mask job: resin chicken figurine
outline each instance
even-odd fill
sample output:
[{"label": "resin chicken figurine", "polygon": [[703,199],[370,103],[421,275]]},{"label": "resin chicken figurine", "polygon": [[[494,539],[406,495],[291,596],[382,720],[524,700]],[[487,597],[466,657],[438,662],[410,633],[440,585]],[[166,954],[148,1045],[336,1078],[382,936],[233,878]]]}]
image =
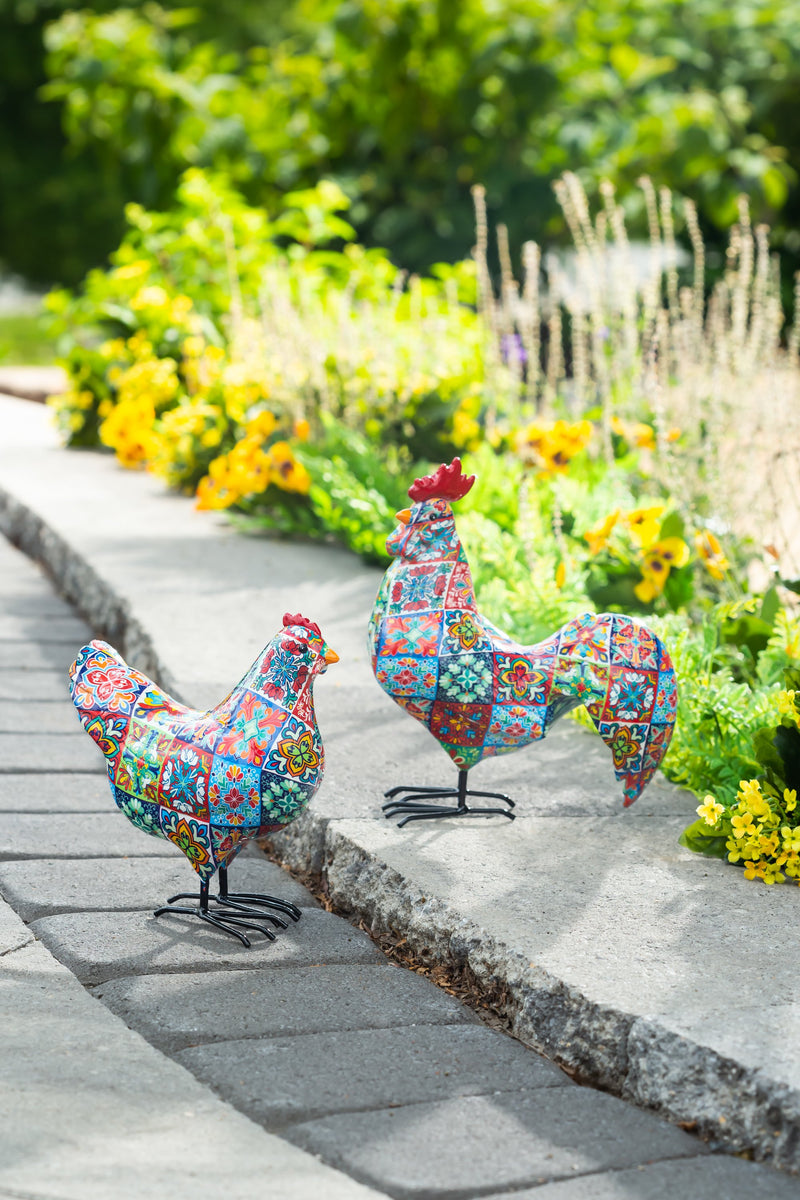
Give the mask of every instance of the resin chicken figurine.
[{"label": "resin chicken figurine", "polygon": [[[295,906],[270,896],[228,892],[227,867],[250,840],[289,823],[305,808],[321,784],[324,756],[313,705],[312,682],[339,658],[324,642],[318,626],[300,615],[284,615],[283,627],[224,701],[208,712],[195,711],[176,702],[145,676],[127,665],[110,645],[97,640],[82,648],[70,670],[71,695],[83,726],[104,753],[115,802],[133,824],[148,833],[175,842],[200,877],[200,893],[174,896],[156,912],[193,915],[250,945],[245,929],[257,930],[274,941],[271,925],[286,929],[286,922],[268,911],[272,909],[297,921],[301,913]],[[219,871],[219,890],[213,911],[209,906],[209,880]],[[177,900],[194,900],[192,907],[175,905]]]},{"label": "resin chicken figurine", "polygon": [[[415,505],[397,514],[400,524],[386,541],[394,560],[383,578],[370,623],[369,647],[376,680],[394,701],[430,730],[459,770],[457,787],[395,787],[386,792],[385,815],[403,817],[399,824],[445,816],[499,813],[513,819],[513,802],[503,794],[467,790],[468,770],[486,757],[508,753],[543,738],[556,719],[583,702],[611,753],[617,778],[623,783],[625,806],[632,804],[652,777],[667,750],[675,724],[677,694],[674,670],[665,646],[647,627],[630,617],[614,614],[583,614],[537,645],[523,646],[510,639],[478,612],[468,562],[456,532],[451,502],[465,497],[476,477],[464,476],[458,459],[415,482],[408,491]],[[469,807],[467,797],[502,800],[509,808]]]}]

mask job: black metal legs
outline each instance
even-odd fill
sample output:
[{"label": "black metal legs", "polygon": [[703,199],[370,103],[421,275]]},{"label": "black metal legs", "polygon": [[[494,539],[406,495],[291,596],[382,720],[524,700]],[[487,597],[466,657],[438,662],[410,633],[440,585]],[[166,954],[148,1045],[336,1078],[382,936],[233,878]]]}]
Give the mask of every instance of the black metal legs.
[{"label": "black metal legs", "polygon": [[[467,797],[502,800],[511,809],[515,804],[506,794],[467,790],[468,771],[461,769],[458,775],[457,788],[441,788],[421,786],[413,787],[402,785],[393,788],[384,793],[387,800],[382,809],[387,819],[402,815],[397,827],[402,827],[411,821],[437,819],[443,817],[459,817],[467,815],[485,816],[498,814],[513,820],[515,815],[506,809],[487,807],[473,807],[466,804]],[[458,800],[456,805],[438,805],[432,801],[450,799]],[[395,798],[404,792],[412,793],[403,799]]]},{"label": "black metal legs", "polygon": [[[270,896],[246,893],[230,893],[228,889],[227,868],[219,868],[219,895],[210,897],[208,880],[201,882],[199,894],[191,893],[180,893],[168,899],[167,903],[155,912],[155,916],[171,913],[195,916],[201,920],[234,936],[246,947],[250,948],[251,942],[244,930],[260,932],[270,941],[276,940],[276,935],[268,923],[277,928],[288,929],[288,923],[280,917],[263,910],[272,908],[296,921],[300,919],[301,910],[292,904]],[[192,906],[182,906],[175,903],[180,900],[189,900],[197,902]],[[209,909],[209,900],[213,901],[217,907]]]}]

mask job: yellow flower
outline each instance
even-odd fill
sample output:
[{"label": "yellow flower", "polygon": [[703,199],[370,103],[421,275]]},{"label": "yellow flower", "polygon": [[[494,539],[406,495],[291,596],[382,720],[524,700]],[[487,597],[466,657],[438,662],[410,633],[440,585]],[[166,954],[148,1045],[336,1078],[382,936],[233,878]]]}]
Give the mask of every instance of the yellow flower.
[{"label": "yellow flower", "polygon": [[151,399],[146,395],[128,397],[115,405],[100,426],[99,431],[101,441],[114,450],[118,459],[123,466],[131,468],[143,465],[153,454],[155,442],[154,431],[155,409]]},{"label": "yellow flower", "polygon": [[788,826],[782,826],[780,831],[783,842],[783,849],[790,853],[796,853],[800,852],[800,828],[793,829]]},{"label": "yellow flower", "polygon": [[609,535],[616,524],[621,511],[617,508],[602,521],[584,534],[584,539],[589,543],[589,552],[592,557],[596,556],[607,544]]},{"label": "yellow flower", "polygon": [[572,458],[588,444],[592,435],[592,424],[586,420],[573,423],[560,419],[554,422],[534,423],[518,433],[516,443],[518,452],[526,464],[533,466],[543,474],[547,474],[566,471]]},{"label": "yellow flower", "polygon": [[723,805],[716,801],[712,795],[706,795],[703,804],[697,807],[696,812],[703,818],[705,823],[710,826],[715,826],[725,810]]},{"label": "yellow flower", "polygon": [[147,260],[138,260],[118,267],[111,272],[112,277],[119,280],[128,280],[138,278],[149,273],[152,264]]},{"label": "yellow flower", "polygon": [[310,435],[310,423],[304,418],[299,418],[294,423],[293,431],[296,438],[302,442],[306,442]]},{"label": "yellow flower", "polygon": [[646,604],[649,603],[659,595],[660,591],[652,580],[644,578],[634,587],[634,593],[641,602]]},{"label": "yellow flower", "polygon": [[738,840],[755,832],[754,821],[753,815],[748,811],[743,814],[733,816],[731,821],[733,836]]},{"label": "yellow flower", "polygon": [[196,507],[201,510],[212,510],[226,508],[236,499],[235,495],[214,482],[210,476],[206,476],[199,483],[196,494]]},{"label": "yellow flower", "polygon": [[642,572],[645,578],[650,579],[660,593],[663,589],[671,569],[681,567],[688,562],[690,555],[689,547],[681,538],[671,537],[655,543],[643,555]]},{"label": "yellow flower", "polygon": [[184,356],[190,358],[198,358],[203,352],[205,348],[205,341],[202,336],[192,335],[185,338],[182,344],[182,351]]},{"label": "yellow flower", "polygon": [[634,588],[634,592],[643,603],[648,603],[663,592],[671,569],[685,565],[690,555],[689,547],[682,539],[672,536],[654,544],[644,554],[641,566],[643,578]]},{"label": "yellow flower", "polygon": [[271,471],[271,481],[285,491],[307,494],[311,485],[311,479],[305,467],[296,460],[288,443],[284,441],[275,443],[269,452]]},{"label": "yellow flower", "polygon": [[560,591],[563,587],[566,579],[566,565],[563,559],[558,564],[555,574],[555,580],[556,586]]},{"label": "yellow flower", "polygon": [[738,789],[737,798],[740,802],[752,808],[754,801],[757,805],[762,799],[761,785],[758,780],[752,780],[748,781],[740,781]]},{"label": "yellow flower", "polygon": [[255,437],[261,440],[266,439],[273,433],[277,426],[277,420],[273,413],[268,410],[264,410],[255,417],[248,421],[246,428],[247,437]]},{"label": "yellow flower", "polygon": [[633,541],[642,549],[648,548],[657,538],[660,531],[661,519],[665,510],[664,504],[637,509],[626,514],[624,520]]},{"label": "yellow flower", "polygon": [[698,532],[695,536],[695,544],[698,554],[712,577],[719,580],[723,578],[730,565],[722,550],[720,543],[713,533],[708,529]]},{"label": "yellow flower", "polygon": [[157,309],[165,308],[169,303],[169,296],[164,288],[156,285],[141,288],[130,301],[130,306],[135,312],[146,308]]},{"label": "yellow flower", "polygon": [[791,812],[795,810],[797,803],[797,794],[795,789],[784,789],[783,798],[786,811]]}]

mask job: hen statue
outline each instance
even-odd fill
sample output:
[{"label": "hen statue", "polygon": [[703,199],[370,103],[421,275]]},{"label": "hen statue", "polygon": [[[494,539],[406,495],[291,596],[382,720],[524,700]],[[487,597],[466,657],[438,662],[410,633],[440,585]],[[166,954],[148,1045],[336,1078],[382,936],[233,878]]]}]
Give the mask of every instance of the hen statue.
[{"label": "hen statue", "polygon": [[[468,563],[456,530],[451,503],[465,497],[476,477],[463,474],[459,458],[431,475],[415,480],[408,492],[415,505],[396,514],[400,524],[386,541],[394,560],[385,574],[370,621],[369,647],[376,680],[395,702],[430,730],[459,770],[457,787],[395,787],[386,792],[385,816],[401,816],[400,827],[411,821],[496,812],[513,819],[513,801],[501,793],[468,791],[468,771],[485,757],[508,753],[543,738],[555,720],[583,702],[603,740],[611,750],[617,778],[623,783],[625,806],[632,804],[652,777],[668,749],[675,721],[677,693],[674,671],[666,648],[648,628],[630,617],[615,614],[581,615],[538,645],[523,646],[510,639],[478,612]],[[468,806],[467,797],[501,800],[508,808]]]},{"label": "hen statue", "polygon": [[[269,896],[228,892],[227,867],[250,840],[286,825],[304,810],[320,785],[325,759],[315,717],[312,690],[314,679],[339,658],[326,644],[317,625],[301,616],[285,614],[282,628],[230,694],[215,708],[204,713],[180,705],[144,675],[128,666],[110,645],[97,640],[82,648],[70,670],[71,695],[83,726],[105,755],[114,800],[133,824],[147,833],[173,841],[184,853],[200,878],[200,894],[184,893],[171,897],[155,916],[170,912],[196,916],[251,946],[245,930],[255,930],[274,940],[273,926],[286,929],[288,923],[270,909],[296,920],[302,915],[294,905]],[[219,895],[209,897],[209,881],[219,871]],[[194,900],[193,906],[177,906],[179,900]]]}]

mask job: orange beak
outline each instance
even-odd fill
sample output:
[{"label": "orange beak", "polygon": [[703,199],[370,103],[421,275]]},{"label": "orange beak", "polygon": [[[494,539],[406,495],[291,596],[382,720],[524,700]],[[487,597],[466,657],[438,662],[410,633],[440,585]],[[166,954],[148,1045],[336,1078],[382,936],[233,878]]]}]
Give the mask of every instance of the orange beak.
[{"label": "orange beak", "polygon": [[339,656],[332,648],[327,648],[323,657],[326,664],[332,664],[340,661]]},{"label": "orange beak", "polygon": [[401,524],[406,525],[408,524],[411,518],[411,508],[407,508],[396,512],[396,518]]}]

